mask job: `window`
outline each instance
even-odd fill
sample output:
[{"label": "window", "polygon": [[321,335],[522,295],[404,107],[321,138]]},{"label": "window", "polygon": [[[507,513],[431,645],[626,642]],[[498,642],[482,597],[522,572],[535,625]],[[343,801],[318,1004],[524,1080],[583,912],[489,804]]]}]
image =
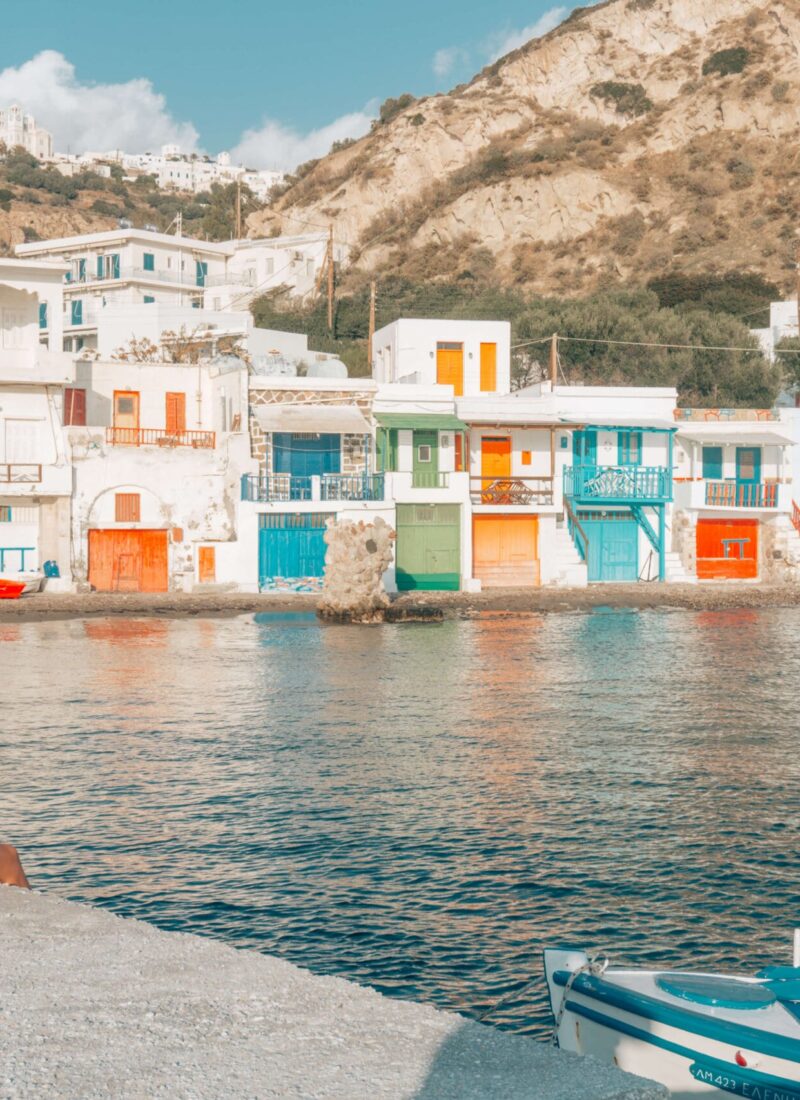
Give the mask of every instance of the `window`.
[{"label": "window", "polygon": [[155,258],[153,253],[145,252],[143,255],[143,269],[151,272],[155,270]]},{"label": "window", "polygon": [[172,257],[167,257],[166,260],[166,267],[169,271],[172,267]]},{"label": "window", "polygon": [[81,325],[83,321],[82,301],[79,299],[71,300],[71,312],[70,316],[72,325]]},{"label": "window", "polygon": [[86,426],[86,392],[84,388],[65,387],[64,394],[64,411],[63,422],[65,426]]},{"label": "window", "polygon": [[78,260],[78,266],[77,275],[78,281],[82,282],[86,281],[86,258],[82,258]]},{"label": "window", "polygon": [[115,493],[115,521],[119,523],[126,522],[140,522],[140,493]]},{"label": "window", "polygon": [[202,287],[206,285],[206,281],[208,270],[208,264],[204,261],[196,261],[196,285]]},{"label": "window", "polygon": [[702,475],[704,479],[715,480],[722,480],[723,474],[723,450],[721,446],[704,446],[702,450]]},{"label": "window", "polygon": [[418,461],[421,463],[430,463],[432,459],[432,449],[430,445],[420,445],[418,448]]},{"label": "window", "polygon": [[144,295],[143,300],[144,304],[151,304],[155,302],[154,296],[150,295]]},{"label": "window", "polygon": [[5,506],[0,506],[0,523],[8,523],[12,522],[12,511],[11,506],[7,506],[3,505]]},{"label": "window", "polygon": [[47,302],[39,302],[39,329],[48,329],[48,313]]},{"label": "window", "polygon": [[642,431],[619,431],[618,436],[618,461],[619,465],[631,466],[640,465],[642,460]]},{"label": "window", "polygon": [[522,465],[529,466],[532,464],[532,452],[529,450],[523,450],[521,453],[521,459]]},{"label": "window", "polygon": [[105,272],[105,266],[104,259],[103,255],[98,255],[96,259],[96,271],[97,277],[103,279]]}]

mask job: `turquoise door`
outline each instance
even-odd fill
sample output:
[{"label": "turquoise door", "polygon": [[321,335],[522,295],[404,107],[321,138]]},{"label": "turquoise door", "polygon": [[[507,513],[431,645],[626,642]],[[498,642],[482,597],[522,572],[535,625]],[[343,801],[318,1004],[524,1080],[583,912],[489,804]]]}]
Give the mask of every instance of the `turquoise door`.
[{"label": "turquoise door", "polygon": [[752,507],[761,505],[759,486],[761,479],[761,447],[736,447],[736,502],[738,507]]},{"label": "turquoise door", "polygon": [[598,518],[586,519],[579,515],[579,520],[589,540],[589,549],[587,565],[589,582],[634,582],[638,580],[639,565],[638,554],[639,536],[637,522],[632,518]]},{"label": "turquoise door", "polygon": [[327,513],[299,514],[269,514],[259,516],[259,588],[283,587],[280,582],[294,582],[295,586],[306,585],[310,587],[323,576],[326,546],[324,540],[326,522],[331,517]]},{"label": "turquoise door", "polygon": [[597,432],[593,430],[582,430],[573,432],[573,457],[575,466],[588,466],[592,467],[597,465]]}]

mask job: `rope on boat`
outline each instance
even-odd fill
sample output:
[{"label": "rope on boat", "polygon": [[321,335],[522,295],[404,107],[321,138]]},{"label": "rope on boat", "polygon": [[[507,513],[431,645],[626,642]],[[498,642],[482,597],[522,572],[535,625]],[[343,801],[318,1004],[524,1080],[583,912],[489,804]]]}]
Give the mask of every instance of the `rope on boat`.
[{"label": "rope on boat", "polygon": [[589,957],[586,963],[572,972],[565,985],[561,1002],[555,1018],[555,1022],[549,1045],[558,1046],[558,1035],[561,1023],[566,1009],[568,996],[576,979],[584,973],[599,977],[603,974],[609,965],[609,958],[603,953],[598,953]]}]

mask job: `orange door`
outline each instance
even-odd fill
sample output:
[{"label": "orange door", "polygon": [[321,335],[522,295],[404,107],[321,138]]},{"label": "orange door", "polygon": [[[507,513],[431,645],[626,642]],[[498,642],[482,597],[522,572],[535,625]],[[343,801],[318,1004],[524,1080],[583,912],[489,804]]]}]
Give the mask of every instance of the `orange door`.
[{"label": "orange door", "polygon": [[162,530],[97,529],[89,531],[89,583],[98,591],[161,592],[168,590],[168,565],[167,532]]},{"label": "orange door", "polygon": [[699,519],[697,523],[696,543],[697,555],[697,575],[699,579],[752,579],[758,577],[758,520]]},{"label": "orange door", "polygon": [[198,551],[198,573],[200,583],[215,583],[215,547],[211,546],[201,546]]},{"label": "orange door", "polygon": [[138,392],[132,391],[114,391],[113,427],[127,429],[139,429],[139,412],[140,396]]},{"label": "orange door", "polygon": [[485,491],[495,480],[511,478],[511,461],[512,447],[510,437],[481,437],[481,470],[482,486],[487,503],[491,498]]},{"label": "orange door", "polygon": [[437,348],[437,384],[452,385],[456,396],[463,396],[463,345],[454,343],[438,343]]},{"label": "orange door", "polygon": [[166,432],[170,434],[176,434],[185,432],[186,428],[186,397],[185,393],[178,393],[168,392],[166,395]]},{"label": "orange door", "polygon": [[481,343],[480,348],[480,390],[483,392],[495,392],[497,387],[496,373],[497,345],[494,343]]},{"label": "orange door", "polygon": [[540,565],[538,555],[538,517],[525,515],[476,515],[473,519],[473,576],[482,582],[483,587],[531,587],[540,585]]}]

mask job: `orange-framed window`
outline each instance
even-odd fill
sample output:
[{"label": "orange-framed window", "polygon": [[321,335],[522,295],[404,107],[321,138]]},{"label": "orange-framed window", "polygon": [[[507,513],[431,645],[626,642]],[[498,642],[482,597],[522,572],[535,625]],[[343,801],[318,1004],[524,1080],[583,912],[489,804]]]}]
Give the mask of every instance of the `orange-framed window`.
[{"label": "orange-framed window", "polygon": [[119,523],[122,522],[140,522],[141,512],[141,502],[139,493],[115,493],[115,521]]}]

